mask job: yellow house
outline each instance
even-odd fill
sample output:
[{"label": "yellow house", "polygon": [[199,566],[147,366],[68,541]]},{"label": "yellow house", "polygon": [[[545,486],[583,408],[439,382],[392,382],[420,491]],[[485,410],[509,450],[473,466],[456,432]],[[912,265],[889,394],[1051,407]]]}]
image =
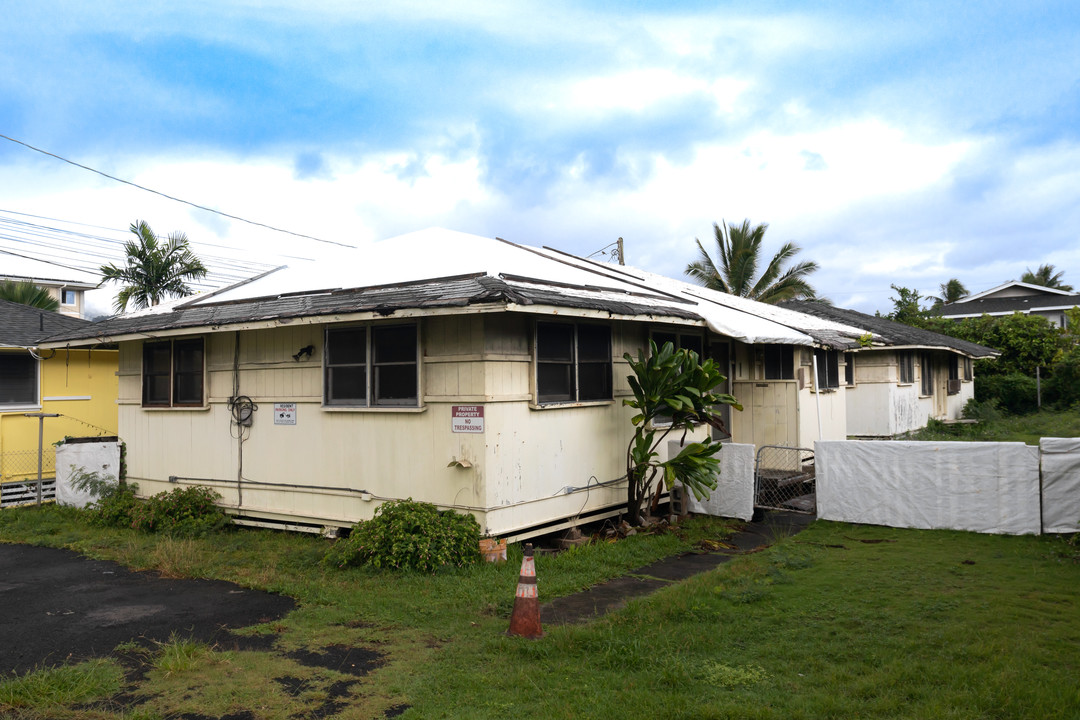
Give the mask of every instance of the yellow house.
[{"label": "yellow house", "polygon": [[36,497],[39,449],[46,496],[51,497],[54,475],[55,443],[67,436],[113,436],[117,435],[118,351],[105,346],[71,349],[62,347],[39,351],[38,345],[44,338],[64,332],[83,331],[92,324],[84,320],[0,300],[0,490],[3,507]]}]

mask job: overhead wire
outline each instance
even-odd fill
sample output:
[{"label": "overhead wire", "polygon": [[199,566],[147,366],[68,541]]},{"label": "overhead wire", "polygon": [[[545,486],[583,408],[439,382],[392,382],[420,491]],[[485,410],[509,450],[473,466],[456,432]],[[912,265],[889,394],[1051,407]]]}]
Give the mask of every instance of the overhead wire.
[{"label": "overhead wire", "polygon": [[355,246],[335,241],[327,240],[313,236],[287,230],[227,213],[164,193],[112,175],[29,144],[25,142],[0,133],[0,137],[31,150],[56,159],[71,165],[94,173],[106,178],[159,196],[180,203],[214,214],[241,222],[301,238],[312,240],[317,242],[355,249]]}]

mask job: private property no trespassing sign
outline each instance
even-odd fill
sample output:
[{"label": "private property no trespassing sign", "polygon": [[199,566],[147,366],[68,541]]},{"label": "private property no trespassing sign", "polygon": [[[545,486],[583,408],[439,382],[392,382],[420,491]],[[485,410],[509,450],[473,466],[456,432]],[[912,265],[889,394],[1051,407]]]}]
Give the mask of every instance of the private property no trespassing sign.
[{"label": "private property no trespassing sign", "polygon": [[480,405],[452,405],[452,432],[457,433],[484,433],[484,406]]}]

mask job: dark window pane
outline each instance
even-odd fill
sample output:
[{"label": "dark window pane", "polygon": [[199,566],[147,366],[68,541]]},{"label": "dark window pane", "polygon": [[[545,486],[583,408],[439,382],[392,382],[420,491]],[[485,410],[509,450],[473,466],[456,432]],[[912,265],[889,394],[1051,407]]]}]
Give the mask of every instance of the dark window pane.
[{"label": "dark window pane", "polygon": [[416,404],[417,398],[417,381],[415,364],[376,366],[375,371],[375,405],[397,405]]},{"label": "dark window pane", "polygon": [[187,374],[177,375],[175,379],[174,404],[185,405],[203,405],[203,390],[202,375],[201,374]]},{"label": "dark window pane", "polygon": [[539,402],[550,402],[569,401],[573,400],[572,365],[564,364],[538,363],[537,372],[537,391]]},{"label": "dark window pane", "polygon": [[794,346],[788,345],[766,345],[764,353],[765,365],[765,380],[794,379]]},{"label": "dark window pane", "polygon": [[578,374],[579,401],[599,400],[608,400],[612,398],[612,368],[610,363],[583,363],[579,365]]},{"label": "dark window pane", "polygon": [[144,345],[144,363],[143,367],[144,373],[155,375],[163,374],[168,375],[170,371],[171,363],[171,346],[169,342],[162,343],[148,343]]},{"label": "dark window pane", "polygon": [[680,335],[681,348],[684,349],[689,350],[697,354],[700,360],[702,358],[703,350],[703,341],[701,335]]},{"label": "dark window pane", "polygon": [[0,404],[32,404],[37,402],[37,362],[30,354],[0,353]]},{"label": "dark window pane", "polygon": [[172,374],[172,345],[170,341],[153,343],[145,343],[143,347],[143,405],[169,406],[171,402],[170,394]]},{"label": "dark window pane", "polygon": [[366,368],[362,366],[348,366],[346,367],[328,367],[326,370],[327,404],[362,404],[366,402]]},{"label": "dark window pane", "polygon": [[927,353],[920,354],[921,374],[921,391],[923,395],[932,395],[934,387],[933,376],[933,368],[931,355]]},{"label": "dark window pane", "polygon": [[845,353],[845,385],[850,386],[854,386],[854,377],[855,355],[852,353]]},{"label": "dark window pane", "polygon": [[326,353],[327,363],[331,365],[342,364],[366,364],[366,328],[345,328],[327,331]]},{"label": "dark window pane", "polygon": [[537,323],[537,346],[536,353],[539,361],[554,361],[573,362],[573,348],[574,326],[569,324]]},{"label": "dark window pane", "polygon": [[606,326],[588,325],[579,325],[578,330],[578,358],[579,362],[597,361],[610,362],[611,358],[610,339],[610,328]]},{"label": "dark window pane", "polygon": [[200,339],[192,341],[176,341],[174,345],[175,363],[175,371],[183,373],[202,373],[203,365],[203,341]]},{"label": "dark window pane", "polygon": [[408,326],[382,327],[373,327],[374,362],[378,363],[391,362],[404,362],[415,363],[417,358],[416,337],[416,328],[413,324]]}]

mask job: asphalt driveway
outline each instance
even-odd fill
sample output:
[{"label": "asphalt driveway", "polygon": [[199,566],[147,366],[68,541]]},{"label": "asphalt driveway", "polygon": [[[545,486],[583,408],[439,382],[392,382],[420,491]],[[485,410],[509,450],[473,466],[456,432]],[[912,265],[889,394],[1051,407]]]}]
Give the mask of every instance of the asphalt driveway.
[{"label": "asphalt driveway", "polygon": [[222,581],[162,578],[152,572],[133,572],[113,562],[89,559],[71,551],[22,545],[0,544],[0,674],[22,673],[39,667],[61,665],[110,654],[116,646],[127,641],[164,642],[173,634],[210,643],[228,643],[236,640],[228,630],[280,618],[293,609],[296,603],[289,597],[248,589]]}]

